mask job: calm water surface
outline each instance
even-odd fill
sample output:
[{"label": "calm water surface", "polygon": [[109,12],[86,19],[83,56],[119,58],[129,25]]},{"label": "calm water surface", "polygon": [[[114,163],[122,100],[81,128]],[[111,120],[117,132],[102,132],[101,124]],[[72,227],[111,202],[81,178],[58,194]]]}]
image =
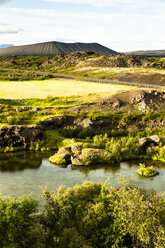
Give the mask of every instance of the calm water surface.
[{"label": "calm water surface", "polygon": [[153,178],[146,179],[140,178],[136,172],[140,161],[123,162],[119,164],[111,165],[91,166],[93,167],[83,168],[84,167],[75,168],[70,165],[66,168],[62,168],[55,166],[48,161],[49,153],[45,154],[34,152],[18,152],[20,153],[8,154],[0,154],[0,193],[7,196],[11,195],[15,197],[20,196],[28,195],[32,193],[34,198],[40,200],[42,193],[41,187],[44,189],[46,185],[49,190],[55,190],[61,185],[65,185],[70,187],[76,184],[82,184],[84,181],[103,182],[109,178],[112,185],[116,185],[116,181],[121,177],[125,177],[129,178],[134,175],[137,184],[142,186],[148,189],[153,189],[159,192],[165,191],[165,163],[158,162],[152,161],[147,161],[145,164],[156,165],[160,175]]}]

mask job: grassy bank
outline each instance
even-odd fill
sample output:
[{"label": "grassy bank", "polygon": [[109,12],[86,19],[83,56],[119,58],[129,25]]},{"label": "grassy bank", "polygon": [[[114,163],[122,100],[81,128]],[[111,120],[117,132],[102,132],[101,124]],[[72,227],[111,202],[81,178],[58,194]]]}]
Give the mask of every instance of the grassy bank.
[{"label": "grassy bank", "polygon": [[[46,143],[36,141],[35,144],[31,144],[27,149],[34,150],[48,151],[58,148],[63,140],[67,138],[78,138],[80,141],[89,143],[89,147],[92,148],[93,138],[97,135],[105,135],[106,132],[108,138],[116,138],[113,145],[118,147],[118,153],[114,155],[111,161],[116,162],[115,157],[120,158],[119,154],[119,150],[130,149],[131,153],[127,156],[121,154],[122,161],[128,159],[134,159],[133,155],[137,155],[133,150],[125,144],[121,147],[117,144],[122,142],[122,137],[130,137],[134,138],[131,144],[136,143],[138,137],[146,137],[153,134],[158,134],[160,137],[165,135],[163,130],[165,119],[164,102],[163,98],[157,98],[159,92],[147,93],[138,90],[134,87],[84,82],[72,80],[49,80],[45,81],[13,82],[1,82],[0,103],[0,126],[25,125],[43,125],[43,122],[49,118],[58,116],[62,117],[63,123],[60,127],[45,131],[46,139]],[[147,94],[149,105],[152,99],[151,109],[142,112],[138,109],[138,105],[132,104],[131,99],[137,96],[144,97]],[[2,147],[0,151],[10,152],[19,150],[18,147]],[[145,158],[150,158],[154,156],[149,156]],[[102,148],[97,145],[96,148]],[[106,145],[102,149],[106,149]]]},{"label": "grassy bank", "polygon": [[62,80],[56,79],[58,80],[35,81],[21,82],[0,82],[1,86],[0,97],[0,125],[23,125],[38,124],[42,121],[50,117],[57,116],[67,116],[65,115],[78,116],[82,114],[78,111],[70,110],[70,108],[78,106],[83,106],[85,105],[90,106],[94,102],[100,99],[105,97],[109,97],[117,93],[126,90],[130,90],[136,88],[134,87],[115,85],[110,85],[95,83],[91,83],[73,80]]}]

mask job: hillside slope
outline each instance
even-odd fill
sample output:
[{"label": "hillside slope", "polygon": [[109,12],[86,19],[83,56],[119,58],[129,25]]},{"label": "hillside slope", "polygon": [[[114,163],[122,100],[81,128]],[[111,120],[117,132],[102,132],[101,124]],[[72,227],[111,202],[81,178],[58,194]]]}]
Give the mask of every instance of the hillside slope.
[{"label": "hillside slope", "polygon": [[115,55],[119,54],[117,52],[112,50],[97,43],[66,43],[51,41],[53,42],[48,42],[35,44],[22,46],[18,46],[1,49],[0,50],[0,55],[14,56],[17,55],[36,56],[49,56],[53,55],[62,54],[62,55],[80,51],[87,52],[93,52],[99,54],[111,55]]},{"label": "hillside slope", "polygon": [[165,57],[165,50],[138,50],[140,51],[135,51],[127,52],[124,54],[130,55],[141,56],[156,57]]},{"label": "hillside slope", "polygon": [[[53,74],[72,75],[88,78],[107,79],[112,81],[114,80],[120,82],[134,82],[140,84],[144,84],[165,85],[165,58],[158,58],[144,57],[125,55],[100,55],[89,52],[75,52],[77,53],[66,54],[68,55],[44,56],[0,56],[0,80],[7,80],[11,81],[16,80],[36,80],[47,79],[55,76]],[[47,75],[42,74],[46,73]]]}]

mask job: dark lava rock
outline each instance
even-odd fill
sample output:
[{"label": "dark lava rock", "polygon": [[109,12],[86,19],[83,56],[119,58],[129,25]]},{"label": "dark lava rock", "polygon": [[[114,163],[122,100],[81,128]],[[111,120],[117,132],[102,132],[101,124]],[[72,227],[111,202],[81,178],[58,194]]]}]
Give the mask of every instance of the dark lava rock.
[{"label": "dark lava rock", "polygon": [[33,126],[29,127],[21,126],[15,126],[9,127],[5,126],[0,128],[0,147],[23,147],[25,148],[30,147],[31,142],[36,143],[39,141],[40,141],[44,142],[46,138],[42,131],[42,128],[39,126]]},{"label": "dark lava rock", "polygon": [[69,117],[55,116],[57,117],[52,117],[45,120],[41,122],[41,126],[42,124],[43,129],[48,130],[52,130],[58,128],[63,128],[63,127],[72,125],[74,121],[74,118],[73,117]]},{"label": "dark lava rock", "polygon": [[56,128],[60,128],[64,126],[64,121],[65,121],[63,117],[62,116],[58,116],[56,117],[52,117],[45,120],[40,124],[46,129],[50,129],[49,130]]}]

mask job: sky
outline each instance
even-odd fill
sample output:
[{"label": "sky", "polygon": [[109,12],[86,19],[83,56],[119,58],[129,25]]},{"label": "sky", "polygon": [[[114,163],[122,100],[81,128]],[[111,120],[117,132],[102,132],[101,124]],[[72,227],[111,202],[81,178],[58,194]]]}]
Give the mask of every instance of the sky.
[{"label": "sky", "polygon": [[119,52],[138,50],[165,49],[165,0],[0,0],[0,44],[8,44],[21,45],[30,44],[48,41],[77,42],[97,42]]}]

